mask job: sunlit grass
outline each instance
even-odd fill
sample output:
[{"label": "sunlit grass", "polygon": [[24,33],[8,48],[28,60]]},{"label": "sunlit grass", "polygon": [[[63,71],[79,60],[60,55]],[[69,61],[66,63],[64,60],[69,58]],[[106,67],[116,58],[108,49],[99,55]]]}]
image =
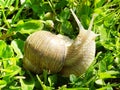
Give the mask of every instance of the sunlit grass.
[{"label": "sunlit grass", "polygon": [[[46,0],[48,1],[40,0],[0,0],[0,89],[5,90],[48,90],[58,89],[61,90],[120,90],[120,1],[118,0],[92,0],[94,1],[88,0]],[[24,53],[24,41],[26,40],[27,36],[34,32],[42,29],[51,31],[51,32],[63,34],[68,36],[73,39],[75,38],[78,33],[76,24],[71,16],[70,8],[74,9],[75,12],[85,28],[87,29],[93,14],[96,14],[96,18],[95,18],[93,27],[92,29],[95,33],[100,34],[96,39],[96,56],[94,61],[87,71],[82,75],[78,77],[71,75],[67,78],[57,74],[48,74],[47,71],[44,71],[43,74],[37,75],[25,70],[22,65],[22,60]],[[54,27],[53,25],[54,22]]]}]

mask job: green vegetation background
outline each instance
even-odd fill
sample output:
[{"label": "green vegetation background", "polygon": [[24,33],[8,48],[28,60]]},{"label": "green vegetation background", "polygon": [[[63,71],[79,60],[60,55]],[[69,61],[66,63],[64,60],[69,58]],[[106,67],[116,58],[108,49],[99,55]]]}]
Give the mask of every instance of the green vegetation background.
[{"label": "green vegetation background", "polygon": [[[0,0],[0,89],[3,90],[52,90],[56,89],[61,90],[120,90],[120,0]],[[73,39],[75,38],[78,33],[78,29],[69,9],[72,8],[82,23],[83,27],[87,29],[93,14],[96,14],[96,18],[95,18],[92,30],[96,33],[101,35],[96,38],[96,57],[93,63],[87,71],[82,75],[78,77],[72,75],[68,78],[63,77],[60,75],[54,74],[48,75],[45,70],[42,75],[36,75],[30,72],[25,70],[22,66],[22,60],[24,53],[24,41],[26,40],[27,36],[34,32],[42,29],[47,30],[53,32],[57,34],[59,33],[68,36]]]}]

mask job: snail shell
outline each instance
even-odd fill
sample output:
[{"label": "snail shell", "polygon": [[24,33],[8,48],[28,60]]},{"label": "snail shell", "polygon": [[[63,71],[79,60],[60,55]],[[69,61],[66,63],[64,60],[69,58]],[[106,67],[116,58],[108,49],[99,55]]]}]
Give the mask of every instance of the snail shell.
[{"label": "snail shell", "polygon": [[23,64],[25,68],[30,70],[36,73],[42,73],[44,69],[50,71],[50,73],[54,73],[59,72],[62,68],[64,64],[65,58],[65,52],[66,48],[65,45],[65,41],[61,38],[47,31],[39,31],[37,32],[36,32],[30,35],[27,39],[25,43],[24,57]]}]

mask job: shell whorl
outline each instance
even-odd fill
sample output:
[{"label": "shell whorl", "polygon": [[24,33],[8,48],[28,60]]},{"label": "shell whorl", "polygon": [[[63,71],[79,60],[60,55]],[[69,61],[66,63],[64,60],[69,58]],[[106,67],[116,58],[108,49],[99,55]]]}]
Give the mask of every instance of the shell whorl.
[{"label": "shell whorl", "polygon": [[25,48],[24,52],[25,51],[23,63],[24,67],[36,73],[40,73],[45,69],[49,71],[51,72],[49,73],[55,73],[59,72],[62,68],[64,64],[65,52],[66,48],[64,44],[65,44],[64,40],[63,40],[55,35],[47,31],[40,31],[36,32],[30,35],[27,39],[25,43]]}]

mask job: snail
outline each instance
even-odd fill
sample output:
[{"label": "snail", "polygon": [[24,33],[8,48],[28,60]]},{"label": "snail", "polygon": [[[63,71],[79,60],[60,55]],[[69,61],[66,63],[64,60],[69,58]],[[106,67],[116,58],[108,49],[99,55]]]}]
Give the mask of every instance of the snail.
[{"label": "snail", "polygon": [[23,63],[24,68],[33,72],[38,73],[42,73],[44,69],[48,71],[50,72],[48,73],[59,73],[64,76],[69,76],[70,74],[74,74],[77,76],[78,76],[84,73],[88,68],[91,64],[94,59],[95,55],[96,47],[95,43],[95,39],[97,35],[92,31],[91,31],[94,17],[92,19],[89,26],[88,30],[85,30],[81,23],[71,8],[70,10],[78,25],[79,29],[79,33],[75,40],[73,40],[66,36],[58,34],[58,35],[51,33],[52,32],[42,30],[40,31],[35,32],[29,36],[28,37],[25,42],[24,52]]}]

